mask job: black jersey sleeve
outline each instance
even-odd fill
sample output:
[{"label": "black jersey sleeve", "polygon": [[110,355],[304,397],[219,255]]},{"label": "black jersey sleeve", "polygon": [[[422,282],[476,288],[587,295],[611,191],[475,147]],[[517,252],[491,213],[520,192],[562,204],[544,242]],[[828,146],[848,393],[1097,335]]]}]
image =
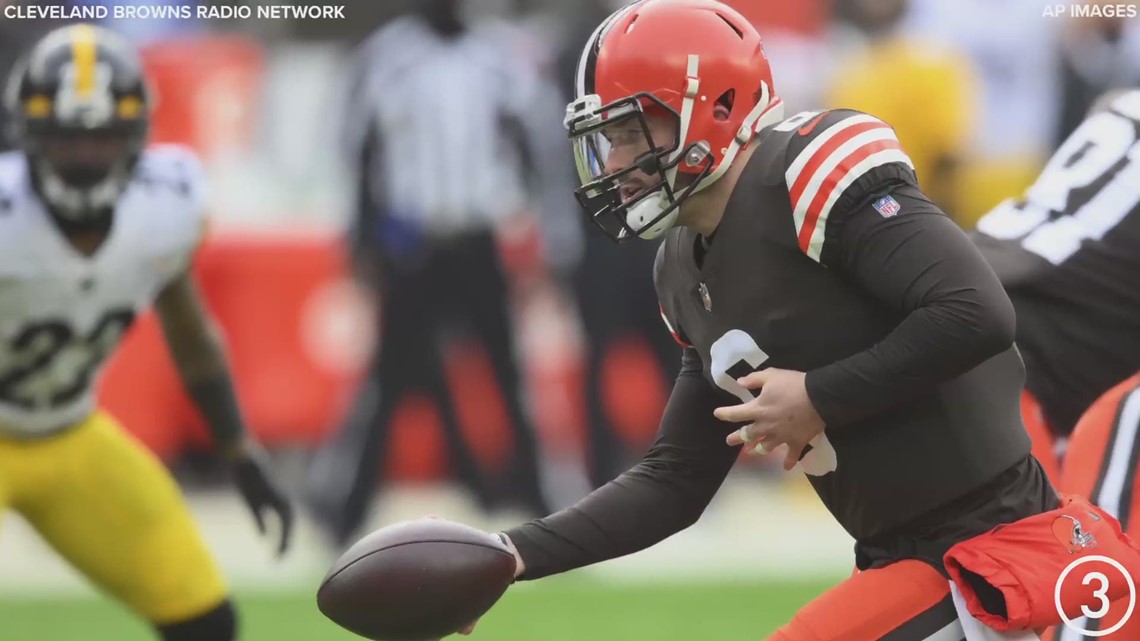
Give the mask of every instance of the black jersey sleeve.
[{"label": "black jersey sleeve", "polygon": [[657,439],[641,461],[628,471],[567,509],[506,531],[523,559],[526,569],[521,579],[536,579],[633,553],[651,546],[693,524],[705,510],[735,462],[740,448],[726,446],[725,439],[734,427],[713,418],[713,410],[725,402],[703,377],[699,356],[693,348],[684,349],[683,363],[664,413]]},{"label": "black jersey sleeve", "polygon": [[914,186],[902,185],[884,194],[871,194],[863,203],[842,217],[843,225],[835,227],[829,267],[894,311],[901,321],[885,338],[862,352],[807,373],[806,384],[810,399],[829,426],[850,422],[902,402],[964,372],[1011,346],[1014,336],[1014,309],[1000,282],[965,233]]}]

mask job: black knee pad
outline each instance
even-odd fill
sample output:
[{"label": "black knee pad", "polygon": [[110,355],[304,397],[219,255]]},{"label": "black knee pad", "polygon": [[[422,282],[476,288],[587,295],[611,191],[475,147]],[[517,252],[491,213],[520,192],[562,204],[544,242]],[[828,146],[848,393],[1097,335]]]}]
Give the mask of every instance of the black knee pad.
[{"label": "black knee pad", "polygon": [[231,601],[227,599],[219,606],[197,617],[176,623],[158,626],[162,641],[234,641],[237,637],[237,619],[235,610]]}]

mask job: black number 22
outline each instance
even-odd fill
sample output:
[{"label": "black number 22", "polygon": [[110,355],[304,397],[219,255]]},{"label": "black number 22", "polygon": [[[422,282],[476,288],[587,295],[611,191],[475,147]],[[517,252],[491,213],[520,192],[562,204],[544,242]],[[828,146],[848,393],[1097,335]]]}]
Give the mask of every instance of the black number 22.
[{"label": "black number 22", "polygon": [[96,369],[115,347],[133,321],[135,315],[132,309],[120,308],[107,311],[87,335],[77,335],[69,323],[56,319],[35,322],[26,326],[12,339],[7,348],[9,353],[7,371],[0,371],[0,402],[30,410],[54,409],[72,402],[86,390]]}]

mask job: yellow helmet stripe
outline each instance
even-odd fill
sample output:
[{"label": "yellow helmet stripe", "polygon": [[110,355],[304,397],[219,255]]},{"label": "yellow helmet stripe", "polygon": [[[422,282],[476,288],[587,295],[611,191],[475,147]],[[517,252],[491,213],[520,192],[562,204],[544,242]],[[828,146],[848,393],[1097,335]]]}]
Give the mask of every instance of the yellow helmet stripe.
[{"label": "yellow helmet stripe", "polygon": [[97,55],[96,34],[95,30],[89,25],[78,25],[74,28],[72,42],[72,56],[75,67],[75,89],[78,96],[85,98],[90,96],[94,90]]}]

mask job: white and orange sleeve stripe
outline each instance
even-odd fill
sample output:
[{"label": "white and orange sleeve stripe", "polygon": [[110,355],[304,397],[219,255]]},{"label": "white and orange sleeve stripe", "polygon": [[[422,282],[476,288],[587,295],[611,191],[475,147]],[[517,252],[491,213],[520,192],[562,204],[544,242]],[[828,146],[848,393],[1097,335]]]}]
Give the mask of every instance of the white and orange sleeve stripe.
[{"label": "white and orange sleeve stripe", "polygon": [[680,335],[668,318],[663,307],[659,303],[659,311],[662,319],[673,339],[681,346],[685,348],[689,348],[693,346]]},{"label": "white and orange sleeve stripe", "polygon": [[815,261],[819,262],[825,240],[825,232],[830,212],[844,191],[859,178],[874,168],[891,163],[902,163],[913,169],[913,164],[902,148],[893,130],[883,121],[867,114],[855,114],[832,124],[815,136],[791,163],[785,175],[790,197],[798,243],[801,250]]}]

